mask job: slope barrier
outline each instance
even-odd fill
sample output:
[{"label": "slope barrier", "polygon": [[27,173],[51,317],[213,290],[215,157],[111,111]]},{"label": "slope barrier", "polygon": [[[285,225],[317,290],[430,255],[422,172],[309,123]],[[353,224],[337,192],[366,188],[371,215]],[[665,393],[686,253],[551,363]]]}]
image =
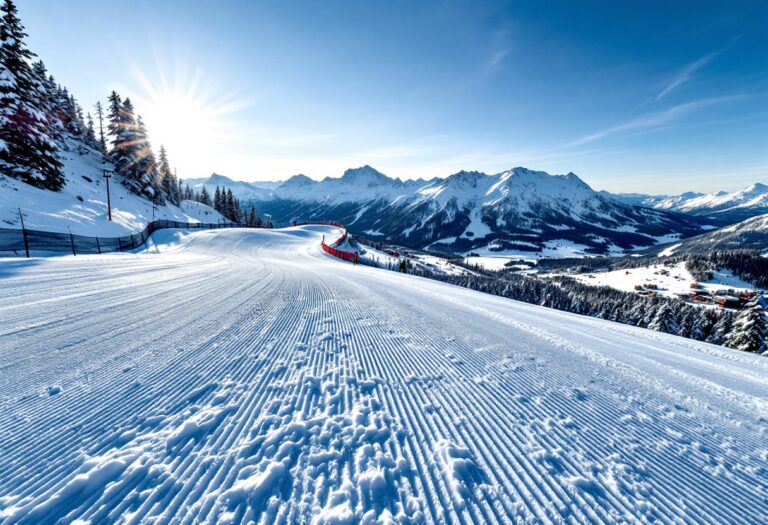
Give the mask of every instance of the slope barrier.
[{"label": "slope barrier", "polygon": [[346,241],[348,234],[347,229],[340,223],[333,221],[312,221],[300,223],[294,222],[293,226],[306,225],[329,225],[341,228],[342,230],[342,235],[329,245],[323,240],[321,243],[321,248],[327,253],[337,258],[357,264],[358,262],[358,253],[346,251],[335,247],[335,245],[338,245]]},{"label": "slope barrier", "polygon": [[243,227],[237,224],[229,223],[220,224],[214,223],[194,223],[164,220],[151,221],[142,231],[136,233],[118,237],[96,237],[57,232],[53,232],[25,229],[0,229],[0,256],[24,256],[29,257],[35,253],[56,254],[95,254],[130,251],[139,247],[146,243],[150,235],[158,230],[175,228],[184,229],[214,229]]}]

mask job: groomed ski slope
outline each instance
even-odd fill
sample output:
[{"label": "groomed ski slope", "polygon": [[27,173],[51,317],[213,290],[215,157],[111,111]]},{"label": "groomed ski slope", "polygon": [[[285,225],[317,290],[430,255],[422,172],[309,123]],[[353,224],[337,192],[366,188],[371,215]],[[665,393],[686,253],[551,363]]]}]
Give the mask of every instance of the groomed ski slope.
[{"label": "groomed ski slope", "polygon": [[341,262],[320,251],[320,236],[339,236],[333,227],[157,233],[158,245],[145,253],[0,261],[0,522],[5,523],[522,523],[766,523],[768,515],[768,359],[671,336],[528,305],[416,277]]}]

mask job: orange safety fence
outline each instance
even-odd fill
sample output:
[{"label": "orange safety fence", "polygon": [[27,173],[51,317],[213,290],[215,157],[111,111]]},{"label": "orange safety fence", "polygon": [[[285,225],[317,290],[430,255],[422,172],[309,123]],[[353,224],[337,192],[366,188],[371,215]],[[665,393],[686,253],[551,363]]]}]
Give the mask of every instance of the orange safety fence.
[{"label": "orange safety fence", "polygon": [[303,223],[293,222],[294,226],[315,224],[324,225],[329,225],[341,228],[343,234],[330,245],[326,244],[324,240],[321,243],[321,248],[327,253],[343,260],[352,262],[357,265],[358,261],[358,252],[350,252],[336,248],[333,246],[343,243],[347,238],[347,229],[340,223],[333,221],[312,221]]}]

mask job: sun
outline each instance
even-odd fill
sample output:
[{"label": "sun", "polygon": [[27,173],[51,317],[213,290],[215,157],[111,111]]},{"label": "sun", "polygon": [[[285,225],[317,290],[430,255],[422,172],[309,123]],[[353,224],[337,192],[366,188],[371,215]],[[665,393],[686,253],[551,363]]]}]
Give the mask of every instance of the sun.
[{"label": "sun", "polygon": [[165,92],[155,94],[145,105],[143,117],[147,126],[150,138],[156,149],[162,144],[169,151],[176,155],[188,155],[207,146],[211,146],[222,126],[222,122],[212,109],[205,106],[204,102],[191,97],[186,93],[176,93]]},{"label": "sun", "polygon": [[[142,89],[133,94],[135,109],[144,121],[153,150],[157,153],[162,145],[168,153],[172,166],[178,166],[181,177],[198,176],[203,172],[215,168],[216,156],[226,149],[226,144],[237,136],[235,117],[239,111],[247,107],[246,103],[214,85],[206,85],[200,80],[207,77],[199,71],[193,75],[185,74],[183,69],[177,67],[163,68],[158,66],[152,78],[143,71],[135,69],[135,77]],[[175,71],[171,80],[165,71]]]}]

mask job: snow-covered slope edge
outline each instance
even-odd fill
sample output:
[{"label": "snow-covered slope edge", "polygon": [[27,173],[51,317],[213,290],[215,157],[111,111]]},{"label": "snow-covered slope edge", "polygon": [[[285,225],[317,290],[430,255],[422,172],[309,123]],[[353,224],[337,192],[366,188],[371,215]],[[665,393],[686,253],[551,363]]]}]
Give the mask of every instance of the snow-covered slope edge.
[{"label": "snow-covered slope edge", "polygon": [[[0,175],[0,228],[20,228],[19,208],[23,214],[26,228],[46,231],[67,232],[71,229],[72,233],[93,236],[117,236],[142,230],[153,217],[153,206],[150,201],[129,191],[123,186],[120,174],[114,174],[110,182],[110,191],[113,221],[108,221],[106,186],[102,174],[103,169],[113,169],[112,164],[103,162],[101,154],[76,140],[66,140],[60,152],[66,183],[61,192],[39,189],[17,180]],[[211,208],[196,202],[183,201],[180,208],[168,202],[155,208],[154,218],[193,222],[217,222],[223,219],[220,214]]]}]

